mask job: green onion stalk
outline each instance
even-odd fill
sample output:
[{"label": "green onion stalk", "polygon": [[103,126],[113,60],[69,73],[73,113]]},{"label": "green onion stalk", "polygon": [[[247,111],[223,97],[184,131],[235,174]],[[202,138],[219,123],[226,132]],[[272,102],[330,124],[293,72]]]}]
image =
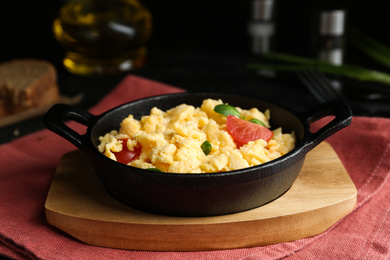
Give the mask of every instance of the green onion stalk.
[{"label": "green onion stalk", "polygon": [[299,72],[297,71],[309,70],[314,68],[325,73],[341,76],[343,76],[357,80],[381,83],[390,85],[390,74],[375,70],[368,69],[358,66],[345,64],[341,65],[334,65],[324,61],[314,58],[310,58],[294,55],[275,52],[263,53],[263,55],[268,61],[279,62],[275,64],[271,64],[267,62],[261,63],[256,63],[248,64],[247,68],[253,70],[269,69],[278,71]]},{"label": "green onion stalk", "polygon": [[359,50],[366,55],[372,59],[384,65],[388,68],[390,68],[390,48],[381,42],[376,40],[368,35],[361,32],[354,27],[350,27],[348,30],[347,38],[351,44],[355,46]]}]

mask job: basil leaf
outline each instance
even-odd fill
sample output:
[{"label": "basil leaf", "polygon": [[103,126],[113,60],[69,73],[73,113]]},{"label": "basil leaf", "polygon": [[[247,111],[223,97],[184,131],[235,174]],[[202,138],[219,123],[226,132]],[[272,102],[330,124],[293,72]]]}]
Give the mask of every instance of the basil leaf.
[{"label": "basil leaf", "polygon": [[162,172],[160,169],[156,168],[146,168],[146,170],[154,171],[158,172]]},{"label": "basil leaf", "polygon": [[216,106],[215,105],[214,111],[225,116],[232,115],[237,117],[240,118],[241,116],[238,110],[234,107],[230,105],[224,104],[220,104]]},{"label": "basil leaf", "polygon": [[261,121],[257,119],[252,119],[248,121],[250,122],[261,125],[265,127],[267,126]]},{"label": "basil leaf", "polygon": [[212,148],[212,146],[210,142],[208,141],[204,141],[201,146],[202,149],[205,155],[207,156],[210,152]]}]

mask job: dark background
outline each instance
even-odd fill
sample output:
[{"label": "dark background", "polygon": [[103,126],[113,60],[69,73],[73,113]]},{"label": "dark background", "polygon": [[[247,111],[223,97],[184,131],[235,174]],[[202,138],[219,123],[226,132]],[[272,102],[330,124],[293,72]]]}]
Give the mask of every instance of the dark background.
[{"label": "dark background", "polygon": [[[145,67],[132,73],[192,91],[218,91],[249,95],[270,99],[287,105],[296,110],[304,110],[316,103],[303,86],[290,78],[267,79],[250,73],[244,66],[254,57],[250,50],[250,40],[247,34],[247,25],[250,18],[251,1],[212,1],[208,0],[188,1],[173,0],[169,1],[140,0],[153,14],[153,34],[148,46],[149,50],[148,60]],[[52,23],[61,7],[66,1],[54,0],[32,1],[23,0],[19,1],[0,1],[0,62],[18,58],[41,58],[52,62],[57,67],[59,85],[63,94],[71,96],[83,92],[85,96],[81,106],[87,108],[98,102],[101,97],[112,89],[126,75],[118,75],[110,77],[85,77],[70,75],[61,65],[63,54],[62,50],[53,37],[52,30]],[[345,8],[348,12],[347,25],[352,25],[382,41],[389,44],[390,35],[388,19],[388,11],[385,7],[385,1],[287,1],[278,0],[276,8],[276,33],[275,50],[300,55],[312,56],[313,16],[316,10],[327,8]],[[23,123],[5,127],[1,129],[2,142],[14,139],[16,128],[19,136],[44,127],[38,118]],[[377,67],[347,44],[346,53],[346,63],[357,63]]]},{"label": "dark background", "polygon": [[[196,51],[219,51],[227,50],[240,53],[248,50],[247,24],[250,14],[251,1],[185,1],[174,0],[170,1],[140,0],[150,10],[153,16],[154,26],[154,33],[149,45],[154,49],[184,49]],[[348,23],[358,27],[368,33],[387,41],[389,40],[388,13],[384,0],[370,1],[305,1],[301,0],[291,1],[282,1],[278,0],[276,9],[277,37],[277,49],[283,51],[307,54],[310,47],[312,32],[313,11],[318,9],[343,7],[348,10]],[[53,38],[51,25],[59,9],[67,1],[54,0],[32,1],[23,0],[19,1],[1,1],[0,6],[1,13],[0,17],[1,47],[0,53],[1,61],[17,57],[34,56],[50,59],[54,62],[59,62],[61,58],[59,49]]]}]

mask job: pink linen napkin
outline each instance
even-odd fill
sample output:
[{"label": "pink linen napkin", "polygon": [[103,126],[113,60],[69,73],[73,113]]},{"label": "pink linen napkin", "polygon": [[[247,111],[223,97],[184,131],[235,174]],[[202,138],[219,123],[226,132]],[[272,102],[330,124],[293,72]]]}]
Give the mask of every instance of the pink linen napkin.
[{"label": "pink linen napkin", "polygon": [[[54,172],[62,155],[76,148],[66,140],[47,130],[42,130],[9,143],[0,145],[0,254],[17,259],[195,259],[278,259],[282,258],[295,259],[388,259],[390,255],[390,172],[390,119],[376,118],[354,117],[350,126],[327,139],[339,156],[358,190],[358,200],[356,208],[349,214],[323,233],[312,237],[284,243],[260,247],[238,249],[197,252],[156,252],[123,250],[98,247],[84,244],[51,226],[45,221],[44,205]],[[181,92],[185,90],[135,76],[128,76],[108,95],[89,111],[95,115],[126,102],[143,97],[167,93]],[[78,128],[77,123],[71,122],[73,130]]]}]

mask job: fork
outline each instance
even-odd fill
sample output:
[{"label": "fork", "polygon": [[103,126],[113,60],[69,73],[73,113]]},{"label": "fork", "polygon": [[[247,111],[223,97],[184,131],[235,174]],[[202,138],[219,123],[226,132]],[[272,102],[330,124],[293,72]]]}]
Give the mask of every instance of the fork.
[{"label": "fork", "polygon": [[336,83],[338,82],[333,82],[319,70],[314,68],[315,69],[305,70],[298,72],[298,76],[313,96],[321,103],[332,100],[340,99],[343,100],[344,98],[340,92],[336,88]]},{"label": "fork", "polygon": [[382,107],[372,106],[372,101],[377,101],[382,100],[388,105],[389,97],[384,94],[378,93],[377,96],[375,92],[370,94],[354,92],[354,96],[359,95],[361,99],[362,99],[370,103],[360,103],[353,102],[347,97],[342,95],[340,87],[343,87],[340,85],[338,86],[334,83],[341,83],[337,81],[332,82],[326,75],[317,69],[313,68],[315,69],[311,69],[298,72],[299,77],[306,87],[315,98],[321,103],[328,101],[335,100],[340,100],[348,104],[352,108],[354,112],[363,116],[373,116],[390,117],[390,111],[388,106]]},{"label": "fork", "polygon": [[313,69],[306,70],[298,72],[298,76],[305,85],[310,92],[319,102],[323,102],[328,100],[341,99],[345,100],[348,98],[355,99],[363,101],[382,102],[390,102],[390,92],[388,91],[380,90],[371,86],[363,85],[356,83],[343,85],[344,82],[334,81],[330,80],[324,73],[315,68]]}]

